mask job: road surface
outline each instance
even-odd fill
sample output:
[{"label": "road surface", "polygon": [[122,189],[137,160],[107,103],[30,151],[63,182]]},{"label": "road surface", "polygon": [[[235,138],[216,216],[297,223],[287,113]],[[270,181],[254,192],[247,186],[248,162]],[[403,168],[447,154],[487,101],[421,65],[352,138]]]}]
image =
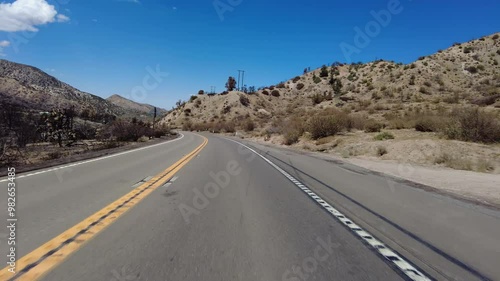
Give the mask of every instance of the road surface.
[{"label": "road surface", "polygon": [[[53,169],[16,175],[16,274],[9,273],[7,267],[0,272],[0,280],[155,280],[460,280],[500,280],[500,212],[423,190],[408,183],[318,155],[268,147],[217,135],[182,132],[182,138],[146,148]],[[4,177],[0,182],[2,186],[0,219],[7,225],[7,181]],[[7,266],[8,230],[4,227],[0,232],[1,265]]]}]

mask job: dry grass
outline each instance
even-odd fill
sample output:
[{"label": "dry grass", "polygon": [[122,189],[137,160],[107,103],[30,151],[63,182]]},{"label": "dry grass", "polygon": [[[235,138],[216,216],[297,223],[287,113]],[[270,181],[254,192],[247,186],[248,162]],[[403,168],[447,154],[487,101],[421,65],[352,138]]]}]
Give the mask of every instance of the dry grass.
[{"label": "dry grass", "polygon": [[454,156],[448,153],[441,153],[434,161],[435,164],[443,165],[450,168],[460,170],[465,170],[472,171],[473,169],[473,164],[471,160],[470,159]]}]

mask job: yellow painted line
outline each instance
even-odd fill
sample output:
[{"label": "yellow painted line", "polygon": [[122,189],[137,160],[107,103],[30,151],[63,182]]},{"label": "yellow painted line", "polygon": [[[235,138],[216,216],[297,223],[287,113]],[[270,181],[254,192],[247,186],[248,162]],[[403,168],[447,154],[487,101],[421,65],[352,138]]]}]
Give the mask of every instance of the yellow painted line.
[{"label": "yellow painted line", "polygon": [[161,186],[181,169],[201,151],[208,144],[208,139],[204,137],[203,143],[190,153],[179,160],[171,166],[148,181],[114,202],[59,235],[17,261],[16,268],[16,274],[9,272],[7,267],[0,271],[0,280],[27,280],[31,281],[38,280],[76,251],[105,228],[110,225],[131,208],[146,197],[157,188]]}]

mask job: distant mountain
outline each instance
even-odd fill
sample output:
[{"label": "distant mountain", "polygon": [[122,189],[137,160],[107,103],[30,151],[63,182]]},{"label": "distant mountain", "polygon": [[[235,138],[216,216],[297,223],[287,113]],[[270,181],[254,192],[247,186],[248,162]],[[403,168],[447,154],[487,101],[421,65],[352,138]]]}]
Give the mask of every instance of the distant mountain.
[{"label": "distant mountain", "polygon": [[[147,104],[140,103],[130,100],[119,95],[115,94],[107,98],[106,100],[111,103],[130,112],[134,112],[139,115],[153,116],[155,106]],[[157,116],[160,117],[167,113],[167,110],[157,107]]]},{"label": "distant mountain", "polygon": [[[79,113],[88,116],[101,116],[105,114],[128,118],[133,117],[139,117],[152,116],[154,107],[150,105],[135,103],[117,95],[113,95],[107,100],[95,95],[81,91],[65,83],[35,67],[0,59],[0,103],[16,104],[32,110],[48,111],[57,108],[66,108],[73,107]],[[160,117],[166,112],[163,108],[157,112]]]},{"label": "distant mountain", "polygon": [[127,112],[122,108],[111,103],[100,97],[80,91],[48,74],[35,67],[16,63],[5,60],[0,60],[0,101],[10,103],[21,105],[30,109],[39,110],[50,110],[54,108],[67,108],[73,106],[77,112],[86,111],[110,114],[118,116],[124,115]]}]

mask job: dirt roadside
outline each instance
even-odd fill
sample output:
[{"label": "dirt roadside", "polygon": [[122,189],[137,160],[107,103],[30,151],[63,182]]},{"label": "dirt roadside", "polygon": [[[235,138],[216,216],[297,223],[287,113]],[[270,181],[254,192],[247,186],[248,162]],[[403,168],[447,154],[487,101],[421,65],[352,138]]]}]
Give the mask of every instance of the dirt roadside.
[{"label": "dirt roadside", "polygon": [[[178,134],[174,135],[165,136],[161,138],[152,140],[145,142],[135,142],[123,145],[118,147],[106,149],[98,150],[91,150],[84,153],[74,155],[70,155],[62,157],[57,159],[45,160],[45,161],[33,164],[15,165],[16,173],[22,173],[51,167],[96,158],[118,153],[139,148],[148,146],[175,139],[181,136]],[[8,172],[7,167],[1,167],[0,173],[0,177],[6,176]]]}]

